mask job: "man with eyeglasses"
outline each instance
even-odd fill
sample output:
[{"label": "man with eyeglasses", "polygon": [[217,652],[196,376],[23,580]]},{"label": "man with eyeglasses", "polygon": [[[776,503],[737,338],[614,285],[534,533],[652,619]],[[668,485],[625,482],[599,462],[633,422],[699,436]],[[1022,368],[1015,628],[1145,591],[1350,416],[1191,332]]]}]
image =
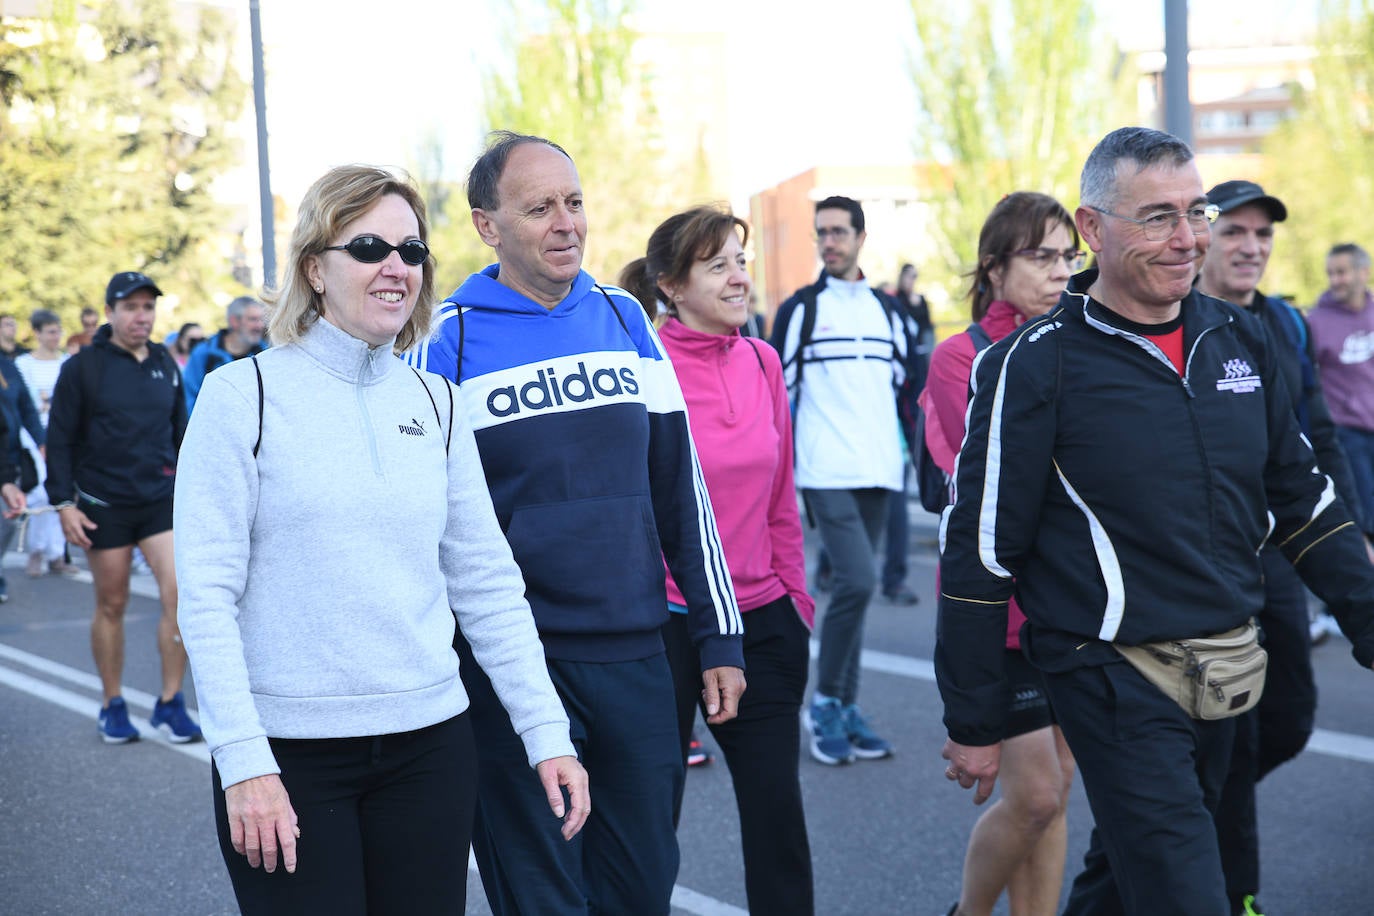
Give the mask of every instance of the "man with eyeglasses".
[{"label": "man with eyeglasses", "polygon": [[[1271,541],[1260,553],[1264,576],[1264,605],[1257,617],[1269,657],[1265,691],[1259,705],[1236,720],[1236,737],[1230,768],[1216,814],[1222,861],[1234,913],[1247,914],[1262,912],[1255,900],[1259,885],[1259,842],[1254,785],[1272,770],[1300,753],[1313,731],[1317,695],[1310,653],[1307,594],[1293,566]],[[1254,182],[1234,179],[1214,186],[1206,196],[1220,210],[1197,285],[1202,293],[1240,305],[1264,323],[1272,341],[1275,366],[1283,375],[1298,422],[1314,450],[1319,468],[1331,478],[1347,507],[1355,514],[1360,506],[1355,485],[1323,394],[1310,336],[1302,313],[1281,299],[1263,294],[1258,288],[1272,250],[1276,224],[1287,219],[1286,205]]]},{"label": "man with eyeglasses", "polygon": [[668,913],[679,861],[673,811],[686,772],[676,722],[674,687],[660,632],[668,616],[664,561],[686,599],[691,636],[702,657],[702,709],[712,724],[734,719],[744,686],[742,624],[675,374],[644,310],[628,292],[598,284],[581,267],[588,220],[576,166],[564,149],[544,138],[498,131],[470,171],[467,189],[474,227],[497,261],[468,279],[437,309],[434,335],[415,353],[415,363],[459,382],[498,518],[520,567],[553,682],[565,704],[595,811],[581,835],[567,843],[504,709],[461,635],[456,641],[481,763],[473,846],[489,904],[497,914]]},{"label": "man with eyeglasses", "polygon": [[[1362,666],[1374,665],[1374,579],[1361,536],[1303,438],[1269,336],[1256,316],[1193,289],[1194,276],[1208,251],[1216,206],[1208,203],[1190,147],[1165,132],[1135,127],[1113,131],[1096,146],[1083,168],[1077,226],[1100,266],[1074,276],[1057,307],[984,351],[975,369],[966,438],[957,468],[955,504],[944,515],[936,673],[945,705],[947,777],[986,801],[997,777],[1007,689],[1002,663],[1008,599],[1014,590],[1028,621],[1022,630],[1022,651],[1044,674],[1049,698],[1078,765],[1096,821],[1083,872],[1075,880],[1065,912],[1224,916],[1231,913],[1213,816],[1234,742],[1235,718],[1258,691],[1227,695],[1221,711],[1185,708],[1136,668],[1135,650],[1236,632],[1251,636],[1247,623],[1264,607],[1264,586],[1256,552],[1270,539],[1336,612]],[[1204,674],[1208,698],[1223,686]],[[1246,656],[1255,676],[1261,655]]]},{"label": "man with eyeglasses", "polygon": [[832,594],[821,625],[817,684],[807,713],[812,758],[828,766],[891,756],[892,746],[872,729],[857,704],[865,614],[878,584],[875,568],[876,544],[887,518],[889,500],[903,489],[904,462],[895,393],[905,383],[908,339],[904,317],[896,303],[868,284],[857,260],[866,239],[864,212],[858,201],[834,195],[816,204],[814,229],[823,269],[817,282],[796,292],[779,307],[771,341],[781,356],[795,415],[796,485],[801,489],[808,517],[818,529],[832,568]]},{"label": "man with eyeglasses", "polygon": [[263,337],[265,328],[263,304],[253,297],[241,296],[230,302],[226,309],[226,327],[197,345],[191,352],[183,373],[184,389],[188,412],[192,411],[206,376],[215,369],[230,362],[261,353],[266,347]]}]

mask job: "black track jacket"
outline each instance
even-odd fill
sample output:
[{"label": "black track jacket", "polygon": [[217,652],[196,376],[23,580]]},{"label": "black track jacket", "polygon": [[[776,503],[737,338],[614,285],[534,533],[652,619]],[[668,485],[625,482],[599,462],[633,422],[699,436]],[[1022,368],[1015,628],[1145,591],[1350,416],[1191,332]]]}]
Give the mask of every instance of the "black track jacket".
[{"label": "black track jacket", "polygon": [[162,345],[148,342],[148,356],[141,363],[130,353],[113,344],[108,324],[98,329],[93,342],[64,363],[55,384],[47,434],[47,493],[53,505],[73,499],[77,490],[114,506],[138,506],[173,497],[177,454],[188,420],[178,367]]},{"label": "black track jacket", "polygon": [[1051,672],[1120,660],[1110,642],[1129,644],[1215,634],[1238,626],[1261,609],[1264,594],[1258,553],[1268,539],[1279,546],[1308,585],[1331,605],[1363,666],[1374,662],[1374,577],[1362,538],[1299,431],[1291,398],[1263,323],[1236,306],[1193,292],[1182,303],[1185,373],[1182,379],[1161,350],[1084,293],[1096,277],[1091,270],[1074,278],[1057,307],[983,352],[974,366],[968,432],[956,467],[956,500],[943,517],[939,633],[935,662],[949,736],[963,745],[987,745],[1002,739],[1008,687],[1001,669],[1008,599],[1014,590],[1028,618],[1022,646],[1036,666]]}]

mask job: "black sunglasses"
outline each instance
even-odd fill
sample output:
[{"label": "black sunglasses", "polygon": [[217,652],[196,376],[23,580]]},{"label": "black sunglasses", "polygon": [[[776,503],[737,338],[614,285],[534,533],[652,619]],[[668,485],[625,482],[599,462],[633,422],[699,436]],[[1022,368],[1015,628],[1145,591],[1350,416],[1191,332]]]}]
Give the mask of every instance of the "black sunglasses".
[{"label": "black sunglasses", "polygon": [[422,265],[430,253],[429,248],[423,241],[416,239],[407,240],[398,245],[392,245],[377,236],[365,235],[353,239],[345,245],[325,247],[325,251],[344,251],[357,261],[370,264],[382,262],[394,251],[398,252],[405,263],[412,266]]}]

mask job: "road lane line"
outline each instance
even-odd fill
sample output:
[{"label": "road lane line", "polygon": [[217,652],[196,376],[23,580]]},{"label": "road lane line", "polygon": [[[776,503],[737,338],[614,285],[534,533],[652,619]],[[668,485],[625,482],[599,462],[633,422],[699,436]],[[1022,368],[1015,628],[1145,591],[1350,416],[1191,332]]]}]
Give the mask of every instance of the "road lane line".
[{"label": "road lane line", "polygon": [[[0,664],[0,683],[80,715],[91,717],[99,711],[99,700],[52,684]],[[100,694],[101,685],[98,677],[55,661],[0,643],[0,658],[32,669]],[[673,906],[695,916],[748,916],[748,911],[680,885],[674,885],[671,901]],[[144,718],[130,714],[130,720],[143,734],[143,739],[209,764],[211,758],[204,741],[187,744],[172,744]],[[123,695],[131,707],[139,706],[150,711],[157,698],[150,694],[122,686]],[[470,851],[469,872],[478,873],[475,855]]]}]

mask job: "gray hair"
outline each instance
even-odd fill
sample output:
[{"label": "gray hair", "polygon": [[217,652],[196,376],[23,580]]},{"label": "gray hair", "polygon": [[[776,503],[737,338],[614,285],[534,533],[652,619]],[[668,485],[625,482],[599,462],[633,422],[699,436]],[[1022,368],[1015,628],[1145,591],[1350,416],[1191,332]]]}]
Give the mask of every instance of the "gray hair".
[{"label": "gray hair", "polygon": [[561,153],[571,161],[571,156],[559,145],[548,139],[532,135],[521,134],[506,130],[498,130],[489,134],[487,148],[472,166],[467,181],[467,195],[470,209],[495,210],[499,207],[498,183],[511,153],[519,146],[531,143],[543,144]]},{"label": "gray hair", "polygon": [[1367,251],[1357,244],[1353,243],[1341,243],[1333,246],[1327,256],[1328,258],[1344,255],[1350,256],[1355,267],[1362,269],[1369,268],[1371,264],[1371,258]]},{"label": "gray hair", "polygon": [[257,299],[250,296],[240,296],[231,301],[226,308],[226,320],[231,320],[241,317],[247,308],[255,306],[262,308],[264,304]]},{"label": "gray hair", "polygon": [[1194,152],[1185,142],[1166,132],[1144,127],[1125,127],[1111,132],[1100,141],[1090,154],[1082,170],[1080,181],[1080,205],[1087,207],[1096,207],[1111,210],[1117,205],[1117,184],[1119,163],[1126,161],[1133,162],[1137,173],[1162,162],[1178,167],[1194,160]]}]

